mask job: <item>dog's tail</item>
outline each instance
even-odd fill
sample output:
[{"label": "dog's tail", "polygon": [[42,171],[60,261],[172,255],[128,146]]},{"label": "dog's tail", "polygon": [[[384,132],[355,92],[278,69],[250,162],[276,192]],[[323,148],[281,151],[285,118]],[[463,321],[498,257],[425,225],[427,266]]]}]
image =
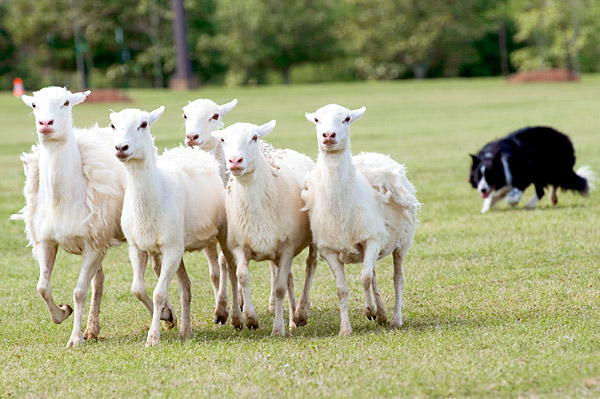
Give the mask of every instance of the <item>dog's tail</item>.
[{"label": "dog's tail", "polygon": [[577,191],[584,196],[588,196],[590,191],[595,188],[594,184],[596,177],[596,173],[592,170],[590,166],[583,166],[579,168],[569,179],[567,186],[565,189],[571,189]]}]

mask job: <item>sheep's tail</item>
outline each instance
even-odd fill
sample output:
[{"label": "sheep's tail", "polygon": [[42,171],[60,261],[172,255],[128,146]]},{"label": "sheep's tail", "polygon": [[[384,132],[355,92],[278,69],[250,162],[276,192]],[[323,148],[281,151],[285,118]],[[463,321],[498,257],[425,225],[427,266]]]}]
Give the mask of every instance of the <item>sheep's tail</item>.
[{"label": "sheep's tail", "polygon": [[582,195],[587,196],[591,190],[594,190],[595,188],[596,173],[592,170],[590,166],[586,165],[586,166],[579,167],[575,173],[580,182],[580,189],[577,189]]},{"label": "sheep's tail", "polygon": [[15,221],[24,221],[25,219],[24,213],[25,209],[26,208],[23,208],[16,213],[11,215],[8,220]]}]

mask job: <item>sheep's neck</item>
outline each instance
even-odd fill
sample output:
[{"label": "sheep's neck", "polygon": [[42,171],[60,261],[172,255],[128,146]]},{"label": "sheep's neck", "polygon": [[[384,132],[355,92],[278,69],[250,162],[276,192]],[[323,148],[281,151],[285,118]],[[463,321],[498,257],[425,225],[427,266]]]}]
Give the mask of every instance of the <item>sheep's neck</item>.
[{"label": "sheep's neck", "polygon": [[341,220],[347,220],[352,209],[352,205],[355,174],[355,168],[350,150],[333,153],[324,153],[322,151],[319,155],[319,163],[323,165],[321,168],[321,185],[320,189],[321,195],[327,205],[331,215]]},{"label": "sheep's neck", "polygon": [[71,130],[65,136],[65,140],[55,141],[47,140],[41,143],[40,150],[40,191],[50,199],[54,205],[66,201],[71,201],[80,197],[84,197],[87,186],[83,173],[83,167],[80,149]]},{"label": "sheep's neck", "polygon": [[265,218],[271,218],[271,205],[272,199],[269,195],[277,192],[273,186],[276,184],[272,169],[262,154],[259,152],[256,168],[253,172],[234,178],[234,180],[231,192],[240,208],[244,208],[247,214],[265,221]]},{"label": "sheep's neck", "polygon": [[133,209],[137,219],[143,214],[145,218],[149,216],[158,214],[160,207],[160,193],[161,181],[160,174],[153,159],[145,159],[143,160],[134,160],[126,162],[127,176],[127,190],[129,190],[133,199]]}]

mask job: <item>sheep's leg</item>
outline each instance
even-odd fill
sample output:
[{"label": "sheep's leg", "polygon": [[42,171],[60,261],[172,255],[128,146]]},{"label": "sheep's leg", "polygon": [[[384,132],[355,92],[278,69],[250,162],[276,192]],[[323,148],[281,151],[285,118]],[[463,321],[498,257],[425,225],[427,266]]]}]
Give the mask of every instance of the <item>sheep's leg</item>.
[{"label": "sheep's leg", "polygon": [[[284,320],[283,314],[284,310],[284,300],[288,285],[288,277],[289,277],[294,254],[293,249],[289,249],[283,251],[277,262],[277,277],[275,283],[275,316],[273,326],[272,335],[285,335]],[[291,313],[291,317],[293,317],[293,313]]]},{"label": "sheep's leg", "polygon": [[56,324],[60,324],[71,315],[73,309],[67,304],[56,305],[53,299],[50,279],[53,269],[57,252],[58,246],[56,243],[47,241],[41,241],[35,249],[40,269],[40,274],[37,286],[38,292],[45,302],[50,313],[52,321]]},{"label": "sheep's leg", "polygon": [[340,262],[337,253],[328,249],[322,249],[321,254],[325,259],[329,265],[336,281],[337,293],[340,305],[340,313],[341,319],[339,336],[349,336],[352,332],[352,328],[349,320],[348,311],[348,287],[345,276],[344,264]]},{"label": "sheep's leg", "polygon": [[296,327],[293,319],[296,311],[296,305],[294,288],[293,275],[291,269],[288,274],[287,283],[287,288],[289,307],[289,328],[292,329]]},{"label": "sheep's leg", "polygon": [[102,266],[100,266],[100,270],[95,274],[92,280],[92,290],[91,301],[86,330],[83,336],[85,340],[90,339],[98,339],[99,332],[100,328],[99,323],[99,317],[101,300],[103,291],[104,277]]},{"label": "sheep's leg", "polygon": [[146,307],[152,316],[153,304],[151,300],[148,296],[146,290],[144,278],[147,265],[148,255],[145,251],[141,251],[136,247],[130,244],[129,249],[129,256],[133,271],[133,279],[131,289],[133,293]]},{"label": "sheep's leg", "polygon": [[396,248],[393,252],[393,256],[394,272],[393,278],[395,291],[395,302],[393,315],[392,320],[390,326],[393,328],[399,328],[403,323],[401,310],[402,306],[403,292],[404,283],[403,262],[404,254],[400,248]]},{"label": "sheep's leg", "polygon": [[306,325],[309,312],[310,304],[309,294],[312,282],[317,265],[317,254],[318,252],[315,245],[311,244],[309,247],[308,255],[306,261],[306,273],[303,291],[300,296],[299,303],[296,309],[296,313],[294,317],[294,324],[298,327]]},{"label": "sheep's leg", "polygon": [[245,323],[249,329],[258,329],[258,318],[255,307],[252,301],[251,297],[249,281],[250,277],[248,265],[250,263],[244,248],[238,247],[233,251],[236,259],[237,267],[236,273],[238,281],[242,291],[243,299],[243,312],[245,320]]},{"label": "sheep's leg", "polygon": [[[164,320],[167,328],[170,329],[177,327],[177,318],[174,309],[167,296],[166,305],[163,309],[161,315],[161,320]],[[156,276],[160,277],[161,272],[162,260],[162,254],[154,254],[152,257],[152,265]],[[154,309],[154,305],[152,305],[152,309]]]},{"label": "sheep's leg", "polygon": [[219,285],[220,281],[220,269],[216,244],[212,243],[207,246],[208,247],[203,248],[203,252],[206,256],[209,268],[209,276],[212,284],[215,297],[215,301],[217,302],[218,298]]},{"label": "sheep's leg", "polygon": [[269,311],[273,312],[275,309],[275,283],[277,276],[278,271],[277,270],[277,266],[275,262],[271,261],[269,261],[271,277],[271,288],[269,300]]},{"label": "sheep's leg", "polygon": [[73,294],[74,306],[74,321],[72,333],[66,347],[73,347],[83,343],[82,325],[81,327],[83,310],[88,291],[89,285],[92,279],[100,269],[102,260],[106,252],[106,249],[93,249],[85,248],[82,254],[82,262],[81,269],[76,287]]},{"label": "sheep's leg", "polygon": [[216,298],[215,319],[215,324],[225,324],[227,320],[228,316],[227,301],[227,290],[228,268],[228,263],[224,254],[221,252],[219,259],[219,265],[220,271],[219,275],[220,279],[219,283],[219,287]]},{"label": "sheep's leg", "polygon": [[376,272],[374,269],[373,271],[372,288],[375,301],[377,308],[376,321],[381,324],[387,324],[387,317],[384,304],[377,286],[376,277]]},{"label": "sheep's leg", "polygon": [[191,335],[191,316],[190,312],[191,294],[191,284],[182,258],[177,272],[178,286],[181,304],[181,315],[180,336],[186,338]]},{"label": "sheep's leg", "polygon": [[230,314],[231,318],[231,322],[234,328],[238,329],[242,329],[243,325],[242,320],[242,314],[239,302],[238,300],[240,296],[238,289],[237,267],[235,260],[232,254],[224,253],[227,260],[229,275],[230,282],[232,289],[232,301]]},{"label": "sheep's leg", "polygon": [[371,294],[371,288],[376,261],[381,247],[375,242],[370,240],[364,243],[364,252],[363,263],[361,271],[361,281],[363,286],[365,303],[364,308],[364,313],[369,320],[375,320],[377,313],[377,306]]},{"label": "sheep's leg", "polygon": [[154,346],[158,344],[160,340],[160,323],[162,311],[168,305],[168,288],[170,283],[180,268],[182,260],[183,251],[175,248],[163,249],[161,270],[159,278],[153,294],[153,301],[154,307],[152,323],[147,338],[146,346]]}]

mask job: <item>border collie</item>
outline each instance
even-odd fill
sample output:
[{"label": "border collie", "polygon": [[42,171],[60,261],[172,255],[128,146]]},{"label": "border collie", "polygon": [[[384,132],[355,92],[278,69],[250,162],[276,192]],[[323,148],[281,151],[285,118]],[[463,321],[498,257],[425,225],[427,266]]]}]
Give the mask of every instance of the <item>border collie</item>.
[{"label": "border collie", "polygon": [[590,168],[585,166],[574,172],[575,156],[573,145],[567,136],[549,127],[526,127],[510,134],[502,139],[486,144],[477,155],[471,155],[472,163],[469,182],[482,196],[484,200],[481,212],[485,213],[500,200],[506,197],[508,203],[513,206],[518,203],[525,189],[532,183],[536,188],[532,199],[526,204],[526,208],[533,209],[542,197],[546,186],[551,185],[551,202],[555,205],[558,200],[556,194],[557,188],[576,191],[585,196],[589,194],[590,182],[594,175]]}]

